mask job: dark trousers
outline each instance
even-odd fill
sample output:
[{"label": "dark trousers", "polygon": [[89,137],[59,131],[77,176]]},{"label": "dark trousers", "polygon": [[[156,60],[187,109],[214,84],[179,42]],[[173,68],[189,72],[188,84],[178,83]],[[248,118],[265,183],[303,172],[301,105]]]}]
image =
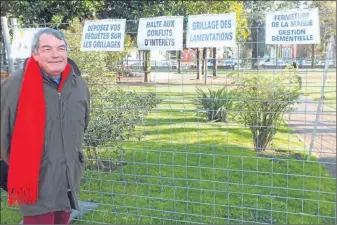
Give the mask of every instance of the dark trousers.
[{"label": "dark trousers", "polygon": [[23,220],[23,224],[69,224],[70,212],[59,211],[57,212],[52,212],[44,214],[33,216],[24,216]]}]

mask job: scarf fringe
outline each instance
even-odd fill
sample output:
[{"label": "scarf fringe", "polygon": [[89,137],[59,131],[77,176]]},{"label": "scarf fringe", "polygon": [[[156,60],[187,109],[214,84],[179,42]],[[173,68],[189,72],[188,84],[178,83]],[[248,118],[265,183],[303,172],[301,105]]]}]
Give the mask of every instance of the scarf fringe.
[{"label": "scarf fringe", "polygon": [[12,194],[8,195],[8,203],[10,206],[14,206],[16,203],[20,205],[23,204],[35,204],[35,203],[38,198],[38,189],[36,188],[30,187],[32,188],[23,187],[20,187],[16,188],[10,188],[9,187],[8,192]]}]

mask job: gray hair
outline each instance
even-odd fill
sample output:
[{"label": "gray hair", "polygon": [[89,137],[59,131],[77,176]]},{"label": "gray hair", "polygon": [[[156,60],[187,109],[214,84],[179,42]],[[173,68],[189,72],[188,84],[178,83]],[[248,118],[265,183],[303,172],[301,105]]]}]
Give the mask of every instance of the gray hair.
[{"label": "gray hair", "polygon": [[40,36],[43,34],[48,34],[52,35],[57,38],[64,41],[66,46],[67,51],[69,51],[68,45],[64,34],[60,31],[52,28],[41,28],[34,34],[32,42],[31,54],[36,53],[38,50],[40,42]]}]

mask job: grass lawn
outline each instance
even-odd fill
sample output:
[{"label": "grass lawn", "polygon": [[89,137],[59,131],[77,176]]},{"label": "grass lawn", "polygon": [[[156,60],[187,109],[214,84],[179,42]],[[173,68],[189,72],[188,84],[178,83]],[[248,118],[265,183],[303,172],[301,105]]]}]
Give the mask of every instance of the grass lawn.
[{"label": "grass lawn", "polygon": [[[328,175],[327,170],[314,159],[307,161],[304,146],[285,125],[277,135],[273,144],[274,151],[269,151],[263,155],[257,155],[252,149],[252,137],[249,131],[241,125],[229,122],[228,124],[206,123],[201,115],[197,114],[190,101],[195,95],[195,86],[158,86],[153,87],[135,86],[124,86],[141,92],[155,91],[163,100],[158,109],[154,110],[147,118],[146,125],[137,129],[145,135],[141,141],[132,140],[123,142],[126,153],[122,160],[127,164],[111,172],[86,171],[79,199],[99,203],[98,210],[90,213],[74,223],[87,224],[95,223],[126,224],[140,223],[147,224],[171,224],[210,223],[225,224],[242,223],[305,224],[336,224],[336,180]],[[21,219],[16,209],[5,208],[6,200],[2,198],[1,223],[18,223]],[[111,158],[107,147],[101,150],[101,157],[105,159]]]}]

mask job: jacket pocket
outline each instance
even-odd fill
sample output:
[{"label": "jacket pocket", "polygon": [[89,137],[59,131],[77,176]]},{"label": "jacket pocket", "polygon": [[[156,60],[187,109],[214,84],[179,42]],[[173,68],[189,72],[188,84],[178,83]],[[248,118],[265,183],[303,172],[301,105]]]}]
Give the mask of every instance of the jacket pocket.
[{"label": "jacket pocket", "polygon": [[87,161],[87,159],[84,153],[80,150],[77,151],[78,156],[78,160],[80,168],[81,175],[83,175],[86,165]]},{"label": "jacket pocket", "polygon": [[75,99],[69,98],[69,100],[65,102],[66,108],[66,113],[67,121],[74,123],[74,126],[79,127],[83,127],[84,129],[85,123],[85,119],[86,105],[84,100],[79,99]]},{"label": "jacket pocket", "polygon": [[49,196],[53,195],[53,191],[51,187],[52,182],[55,177],[51,175],[54,174],[52,166],[53,165],[49,162],[48,157],[41,162],[39,173],[39,199],[45,199],[43,200],[49,199]]},{"label": "jacket pocket", "polygon": [[77,164],[78,166],[76,170],[75,168],[75,172],[74,176],[75,180],[74,181],[76,190],[79,190],[80,184],[81,186],[81,181],[84,177],[85,170],[86,166],[87,159],[83,152],[79,150],[78,152],[77,150],[77,156],[76,160],[78,164]]},{"label": "jacket pocket", "polygon": [[80,161],[82,163],[86,163],[87,160],[84,154],[85,153],[83,153],[80,151],[78,151],[79,162]]},{"label": "jacket pocket", "polygon": [[48,152],[50,137],[51,133],[50,132],[49,126],[47,124],[45,131],[44,146],[41,159],[41,166],[48,158]]}]

